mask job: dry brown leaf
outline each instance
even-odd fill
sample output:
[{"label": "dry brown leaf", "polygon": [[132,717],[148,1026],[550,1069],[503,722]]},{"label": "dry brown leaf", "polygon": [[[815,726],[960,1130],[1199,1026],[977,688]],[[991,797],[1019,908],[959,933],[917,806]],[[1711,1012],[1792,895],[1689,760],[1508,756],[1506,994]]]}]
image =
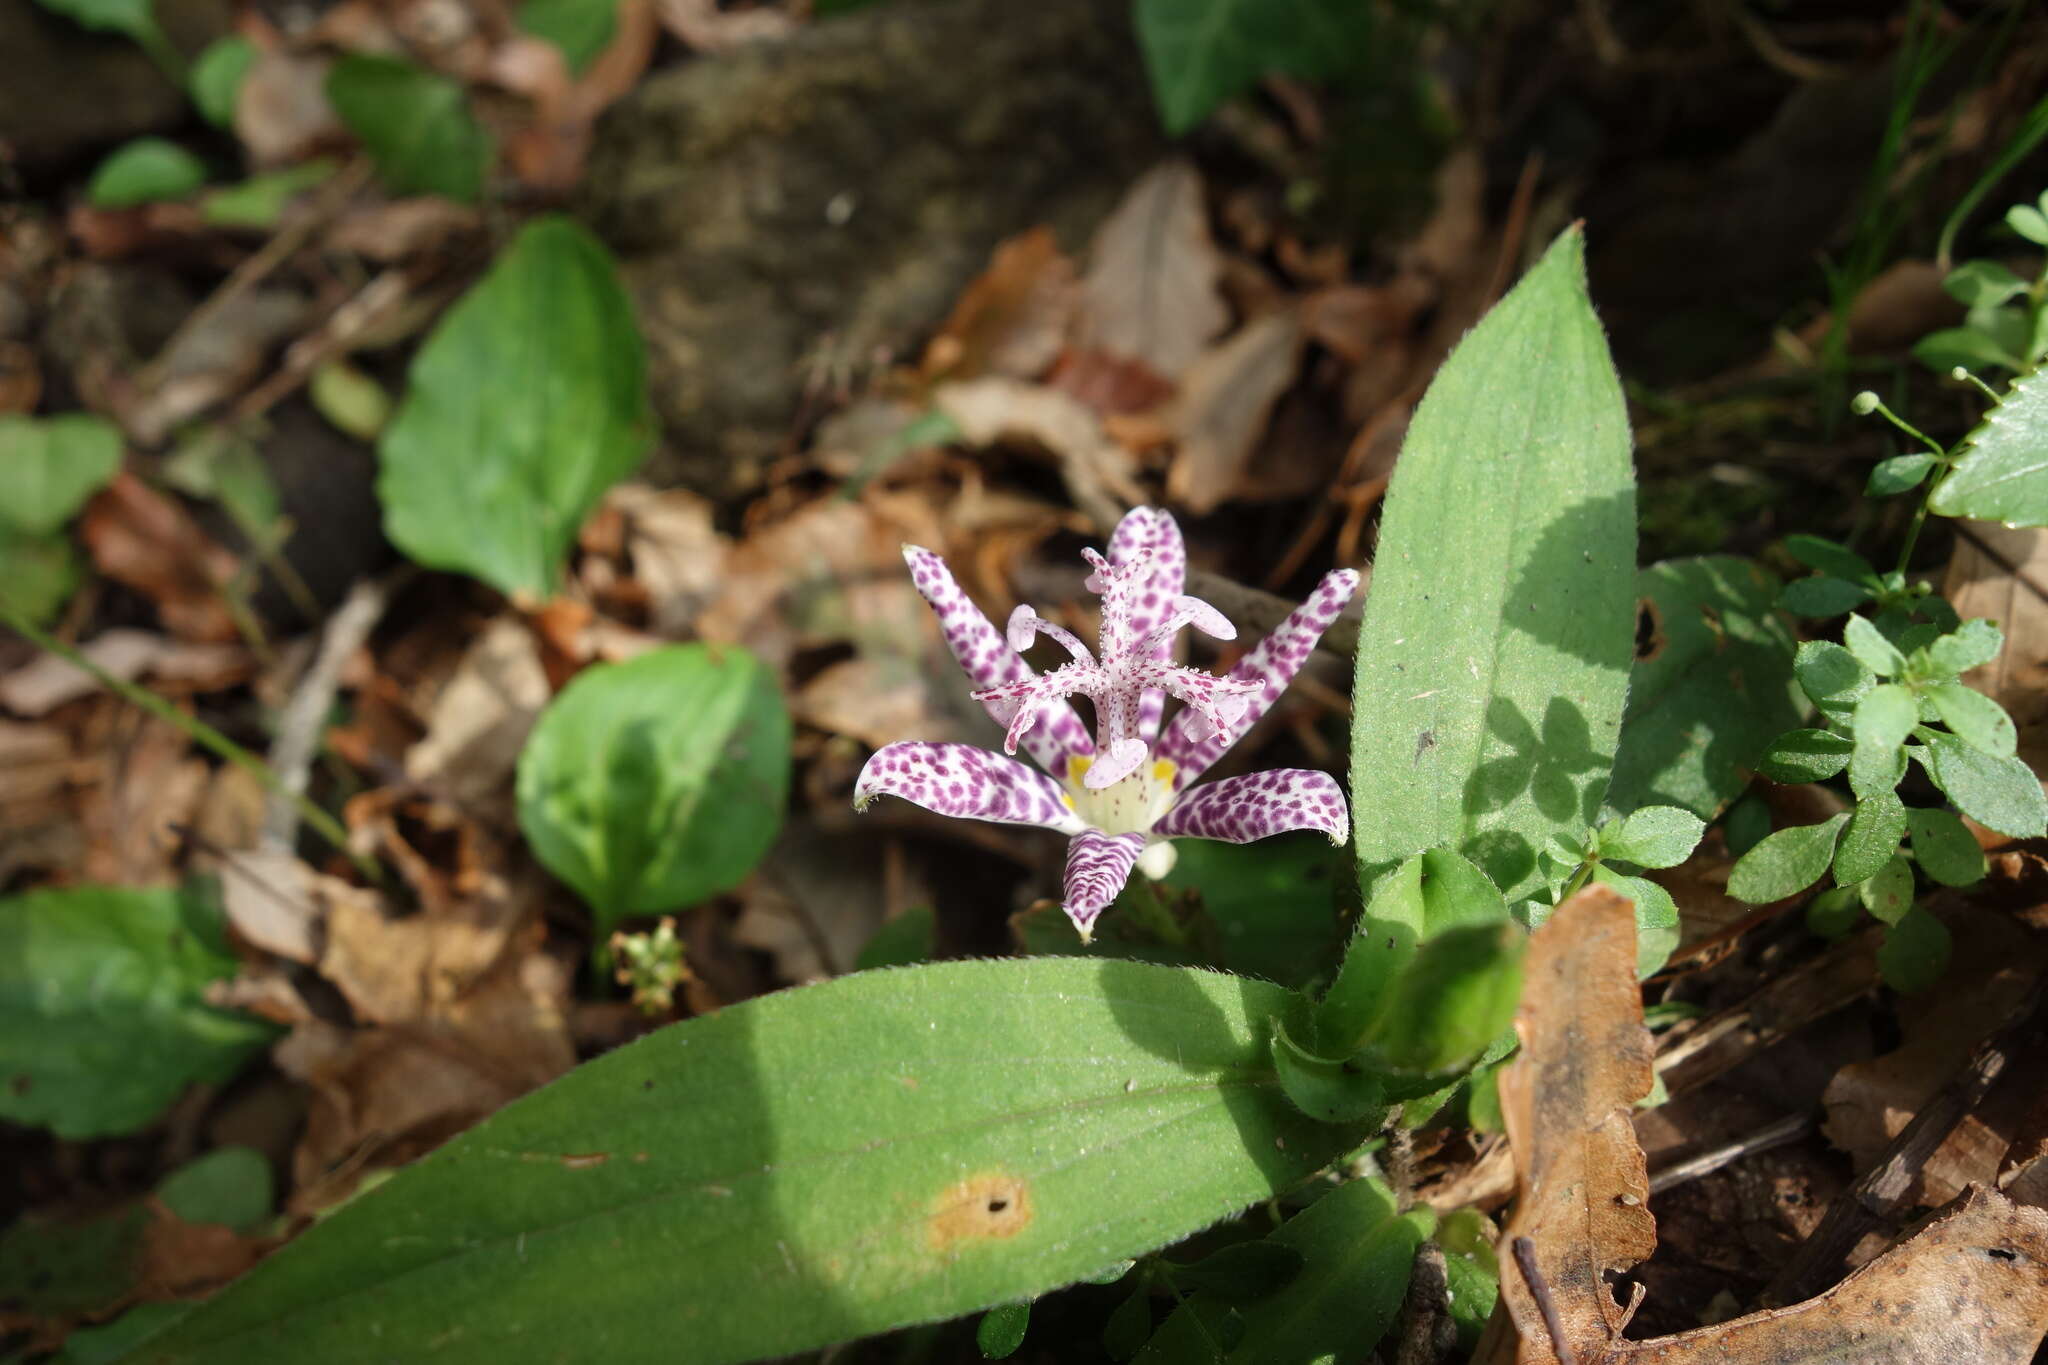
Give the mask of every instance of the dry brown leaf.
[{"label": "dry brown leaf", "polygon": [[167,629],[182,640],[225,641],[236,638],[236,627],[220,589],[236,574],[236,558],[208,537],[182,507],[124,471],[91,499],[80,520],[80,532],[99,570],[144,594],[155,603]]},{"label": "dry brown leaf", "polygon": [[718,594],[732,544],[714,529],[712,504],[686,490],[657,490],[646,485],[628,484],[614,487],[606,497],[605,508],[617,512],[621,520],[621,547],[627,571],[645,592],[649,627],[654,634],[674,638],[689,634],[703,608]]},{"label": "dry brown leaf", "polygon": [[507,799],[509,782],[525,740],[553,692],[533,633],[514,616],[500,616],[472,641],[456,669],[439,690],[427,714],[427,734],[404,755],[405,773],[467,808],[485,811]]},{"label": "dry brown leaf", "polygon": [[[1624,1327],[1631,1313],[1613,1300],[1605,1276],[1625,1271],[1651,1254],[1656,1242],[1645,1161],[1632,1127],[1632,1106],[1652,1088],[1652,1041],[1643,1021],[1637,977],[1633,904],[1598,885],[1566,900],[1530,938],[1523,996],[1515,1023],[1522,1051],[1498,1078],[1502,1113],[1515,1155],[1520,1193],[1504,1234],[1506,1248],[1525,1237],[1533,1243],[1536,1266],[1553,1297],[1564,1341],[1582,1362],[1597,1359]],[[1536,1297],[1511,1256],[1502,1255],[1501,1301],[1521,1339],[1520,1362],[1555,1359]]]},{"label": "dry brown leaf", "polygon": [[224,297],[220,302],[192,315],[192,325],[179,331],[164,353],[151,364],[149,387],[121,409],[120,418],[127,432],[146,446],[162,444],[176,428],[246,389],[264,370],[273,351],[282,343],[298,335],[312,316],[308,300],[290,289],[253,287]]},{"label": "dry brown leaf", "polygon": [[326,245],[333,250],[351,252],[382,263],[391,263],[440,249],[452,239],[481,230],[482,216],[476,209],[438,196],[420,196],[404,199],[364,203],[344,211],[326,232]]},{"label": "dry brown leaf", "polygon": [[988,268],[965,289],[945,324],[927,347],[921,365],[926,380],[963,380],[995,375],[1027,380],[1041,376],[1059,356],[1080,300],[1074,264],[1060,249],[1051,228],[1040,226],[997,245]]},{"label": "dry brown leaf", "polygon": [[238,852],[219,868],[222,908],[232,928],[252,946],[286,959],[310,965],[320,959],[322,920],[317,892],[323,880],[285,848],[269,847]]},{"label": "dry brown leaf", "polygon": [[534,117],[504,140],[506,162],[518,178],[534,189],[569,191],[581,182],[597,116],[635,85],[650,59],[658,33],[652,0],[621,0],[615,9],[614,38],[577,79],[570,82],[565,69],[530,92],[534,100]]},{"label": "dry brown leaf", "polygon": [[1615,1343],[1612,1349],[1579,1356],[1584,1365],[1833,1365],[2027,1365],[2048,1328],[2048,1211],[2016,1205],[1994,1191],[1975,1186],[1907,1238],[1827,1292],[1798,1304],[1651,1341]]},{"label": "dry brown leaf", "polygon": [[1292,309],[1260,316],[1219,345],[1203,353],[1188,369],[1168,421],[1180,445],[1167,479],[1167,495],[1197,516],[1205,515],[1257,482],[1248,466],[1279,398],[1297,377],[1304,331]]},{"label": "dry brown leaf", "polygon": [[346,141],[347,131],[324,93],[331,59],[319,54],[303,55],[278,48],[260,49],[238,92],[233,126],[255,170],[271,170],[300,162],[324,146]]},{"label": "dry brown leaf", "polygon": [[[1953,955],[1941,990],[1902,999],[1899,1013],[1903,1044],[1882,1056],[1841,1067],[1822,1096],[1828,1117],[1823,1129],[1830,1141],[1851,1155],[1860,1173],[1881,1157],[1927,1099],[1940,1091],[2037,984],[2043,971],[2042,955],[2033,937],[2007,916],[1963,910],[1942,916],[1954,935]],[[1962,1120],[1920,1168],[1907,1200],[1929,1206],[1947,1203],[1970,1184],[1992,1182],[2021,1115],[2011,1111],[2015,1088],[2002,1080],[1993,1094]],[[2030,1077],[2019,1077],[2023,1093]]]},{"label": "dry brown leaf", "polygon": [[1056,456],[1066,487],[1078,506],[1103,526],[1114,526],[1122,513],[1117,499],[1130,506],[1146,501],[1142,490],[1135,483],[1130,454],[1108,437],[1097,414],[1067,395],[1052,388],[996,377],[939,385],[931,395],[933,405],[956,422],[967,445],[985,446],[1014,440],[1040,446]]},{"label": "dry brown leaf", "polygon": [[162,885],[174,880],[181,842],[173,827],[190,824],[209,783],[209,768],[182,730],[110,697],[99,702],[80,736],[80,750],[99,758],[98,778],[83,790],[77,816],[87,844],[81,874],[85,880],[132,885]]},{"label": "dry brown leaf", "polygon": [[[250,651],[237,644],[185,643],[151,632],[116,627],[80,646],[78,651],[109,674],[128,682],[149,674],[163,682],[180,684],[197,691],[213,690],[246,680],[255,668]],[[31,662],[0,678],[0,707],[26,717],[40,717],[69,702],[102,691],[102,685],[95,676],[54,654],[38,654]]]},{"label": "dry brown leaf", "polygon": [[795,31],[795,21],[787,10],[762,6],[751,8],[723,8],[714,0],[659,0],[660,24],[682,42],[698,52],[717,53],[742,44],[780,40]]},{"label": "dry brown leaf", "polygon": [[1995,660],[1965,675],[1964,681],[1999,702],[2012,715],[2019,732],[2019,753],[2037,772],[2048,771],[2048,531],[2038,528],[2011,528],[1988,522],[1955,522],[1958,534],[1942,590],[1962,618],[1989,617],[2005,632],[2005,647]]},{"label": "dry brown leaf", "polygon": [[1200,174],[1187,160],[1175,159],[1155,168],[1136,182],[1093,240],[1088,271],[1082,281],[1080,347],[1139,362],[1163,379],[1175,383],[1230,319],[1218,289],[1224,263],[1209,230]]}]

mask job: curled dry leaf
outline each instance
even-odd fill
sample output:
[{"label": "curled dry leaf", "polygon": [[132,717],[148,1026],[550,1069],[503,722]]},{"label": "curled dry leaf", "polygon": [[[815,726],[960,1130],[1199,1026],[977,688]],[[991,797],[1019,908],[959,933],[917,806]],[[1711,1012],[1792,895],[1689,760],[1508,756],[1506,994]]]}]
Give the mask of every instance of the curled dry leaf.
[{"label": "curled dry leaf", "polygon": [[1246,491],[1255,491],[1261,479],[1249,466],[1278,399],[1296,380],[1303,337],[1301,322],[1290,308],[1258,318],[1219,345],[1203,353],[1187,370],[1168,422],[1180,446],[1167,478],[1167,496],[1199,517]]},{"label": "curled dry leaf", "polygon": [[182,507],[124,471],[92,498],[80,520],[80,532],[99,570],[139,591],[153,601],[171,634],[188,641],[226,641],[236,637],[236,627],[221,590],[237,572],[236,557],[208,537]]},{"label": "curled dry leaf", "polygon": [[742,44],[783,39],[795,30],[795,23],[789,11],[765,6],[723,9],[715,0],[657,0],[661,26],[696,52],[717,53]]},{"label": "curled dry leaf", "polygon": [[659,636],[680,638],[690,633],[699,615],[719,592],[732,546],[714,527],[712,504],[686,490],[658,490],[645,485],[623,484],[608,492],[601,515],[614,512],[620,519],[619,550],[624,559],[624,570],[644,593],[650,631]]},{"label": "curled dry leaf", "polygon": [[[126,682],[146,675],[203,691],[228,686],[250,677],[255,664],[247,649],[239,645],[183,643],[153,632],[116,627],[80,646],[78,651],[104,671]],[[33,718],[43,716],[65,703],[100,692],[103,686],[96,677],[59,656],[46,653],[0,678],[0,706],[18,715]]]},{"label": "curled dry leaf", "polygon": [[1135,183],[1093,240],[1089,268],[1083,279],[1078,341],[1082,349],[1141,363],[1162,380],[1177,382],[1210,341],[1229,323],[1229,312],[1218,290],[1224,261],[1210,234],[1199,172],[1187,160],[1175,159],[1153,169]]},{"label": "curled dry leaf", "polygon": [[509,58],[503,75],[514,88],[523,88],[533,102],[533,117],[504,140],[506,163],[520,180],[534,189],[569,191],[581,182],[595,122],[604,110],[632,88],[651,57],[658,28],[651,0],[621,0],[614,9],[614,39],[573,81],[557,61],[551,69],[544,58],[536,62],[529,46],[534,40],[513,39],[522,51]]},{"label": "curled dry leaf", "polygon": [[426,716],[428,733],[408,750],[404,760],[406,775],[439,791],[467,809],[482,810],[509,801],[509,781],[526,738],[552,693],[534,633],[513,616],[500,616],[472,641],[454,672],[441,687]]},{"label": "curled dry leaf", "polygon": [[940,385],[932,394],[933,404],[956,423],[966,444],[981,446],[1016,440],[1039,446],[1055,456],[1068,490],[1078,505],[1105,528],[1116,525],[1123,506],[1144,503],[1144,494],[1134,481],[1131,456],[1107,435],[1098,416],[1078,401],[1055,389],[997,377]]},{"label": "curled dry leaf", "polygon": [[992,375],[1028,380],[1041,376],[1059,356],[1079,301],[1074,263],[1061,252],[1051,229],[1041,226],[997,245],[988,268],[965,289],[947,320],[925,351],[921,367],[927,379],[965,380]]},{"label": "curled dry leaf", "polygon": [[274,47],[261,50],[241,84],[234,113],[234,131],[248,154],[254,171],[271,170],[299,163],[326,146],[343,144],[349,134],[325,95],[326,78],[333,59],[323,55],[303,55]]},{"label": "curled dry leaf", "polygon": [[[1608,1290],[1607,1273],[1626,1271],[1654,1251],[1656,1237],[1645,1160],[1632,1126],[1632,1108],[1652,1085],[1652,1039],[1644,1026],[1637,977],[1633,904],[1603,887],[1593,886],[1567,900],[1532,936],[1526,958],[1524,996],[1515,1022],[1523,1050],[1498,1078],[1502,1112],[1515,1155],[1521,1193],[1505,1231],[1505,1247],[1528,1238],[1566,1345],[1581,1361],[1595,1360],[1619,1336],[1630,1315]],[[1513,1256],[1502,1255],[1501,1302],[1521,1338],[1520,1362],[1552,1360],[1545,1314]]]}]

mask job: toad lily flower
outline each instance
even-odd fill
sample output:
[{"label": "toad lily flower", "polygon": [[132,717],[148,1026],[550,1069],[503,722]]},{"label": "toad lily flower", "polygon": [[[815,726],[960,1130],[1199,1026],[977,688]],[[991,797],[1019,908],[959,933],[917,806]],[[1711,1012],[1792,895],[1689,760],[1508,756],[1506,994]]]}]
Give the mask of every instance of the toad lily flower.
[{"label": "toad lily flower", "polygon": [[[1004,749],[1013,755],[1021,744],[1045,771],[964,743],[892,743],[871,756],[855,784],[854,805],[863,809],[879,795],[895,795],[947,816],[1048,827],[1072,835],[1065,867],[1063,908],[1084,940],[1136,868],[1154,879],[1168,875],[1175,857],[1170,838],[1191,837],[1242,843],[1297,829],[1318,829],[1340,844],[1348,837],[1348,814],[1341,788],[1328,774],[1311,770],[1273,770],[1191,786],[1271,706],[1356,589],[1359,575],[1346,569],[1330,573],[1278,629],[1221,678],[1170,662],[1172,636],[1189,624],[1215,638],[1234,639],[1235,629],[1214,606],[1184,594],[1185,550],[1177,523],[1164,511],[1138,507],[1122,518],[1106,555],[1083,551],[1093,571],[1085,586],[1103,599],[1097,656],[1070,633],[1020,604],[1001,633],[968,598],[937,555],[912,545],[903,550],[916,586],[935,612],[955,658],[978,687],[972,694],[1007,731]],[[1042,633],[1066,649],[1071,661],[1041,676],[1020,655]],[[1077,693],[1090,699],[1098,723],[1093,739],[1067,699]],[[1169,695],[1184,706],[1161,730]]]}]

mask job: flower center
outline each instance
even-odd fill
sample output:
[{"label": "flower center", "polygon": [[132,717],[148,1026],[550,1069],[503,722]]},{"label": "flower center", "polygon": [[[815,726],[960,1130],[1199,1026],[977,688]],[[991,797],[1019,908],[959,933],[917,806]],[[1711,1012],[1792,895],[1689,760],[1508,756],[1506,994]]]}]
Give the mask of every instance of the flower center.
[{"label": "flower center", "polygon": [[1087,756],[1069,757],[1063,802],[1091,826],[1111,836],[1129,833],[1149,834],[1154,823],[1165,814],[1173,800],[1176,765],[1169,760],[1159,759],[1102,788],[1089,787],[1084,780],[1095,759]]}]

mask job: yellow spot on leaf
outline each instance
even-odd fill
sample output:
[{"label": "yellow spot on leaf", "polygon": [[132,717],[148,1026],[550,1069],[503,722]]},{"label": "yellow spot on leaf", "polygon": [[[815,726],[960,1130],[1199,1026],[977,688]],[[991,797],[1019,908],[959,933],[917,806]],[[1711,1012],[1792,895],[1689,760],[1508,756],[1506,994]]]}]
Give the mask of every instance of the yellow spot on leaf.
[{"label": "yellow spot on leaf", "polygon": [[990,1172],[969,1177],[947,1188],[934,1202],[928,1224],[930,1244],[935,1251],[949,1250],[964,1242],[1009,1239],[1028,1227],[1034,1215],[1026,1183],[1017,1177],[999,1172]]}]

